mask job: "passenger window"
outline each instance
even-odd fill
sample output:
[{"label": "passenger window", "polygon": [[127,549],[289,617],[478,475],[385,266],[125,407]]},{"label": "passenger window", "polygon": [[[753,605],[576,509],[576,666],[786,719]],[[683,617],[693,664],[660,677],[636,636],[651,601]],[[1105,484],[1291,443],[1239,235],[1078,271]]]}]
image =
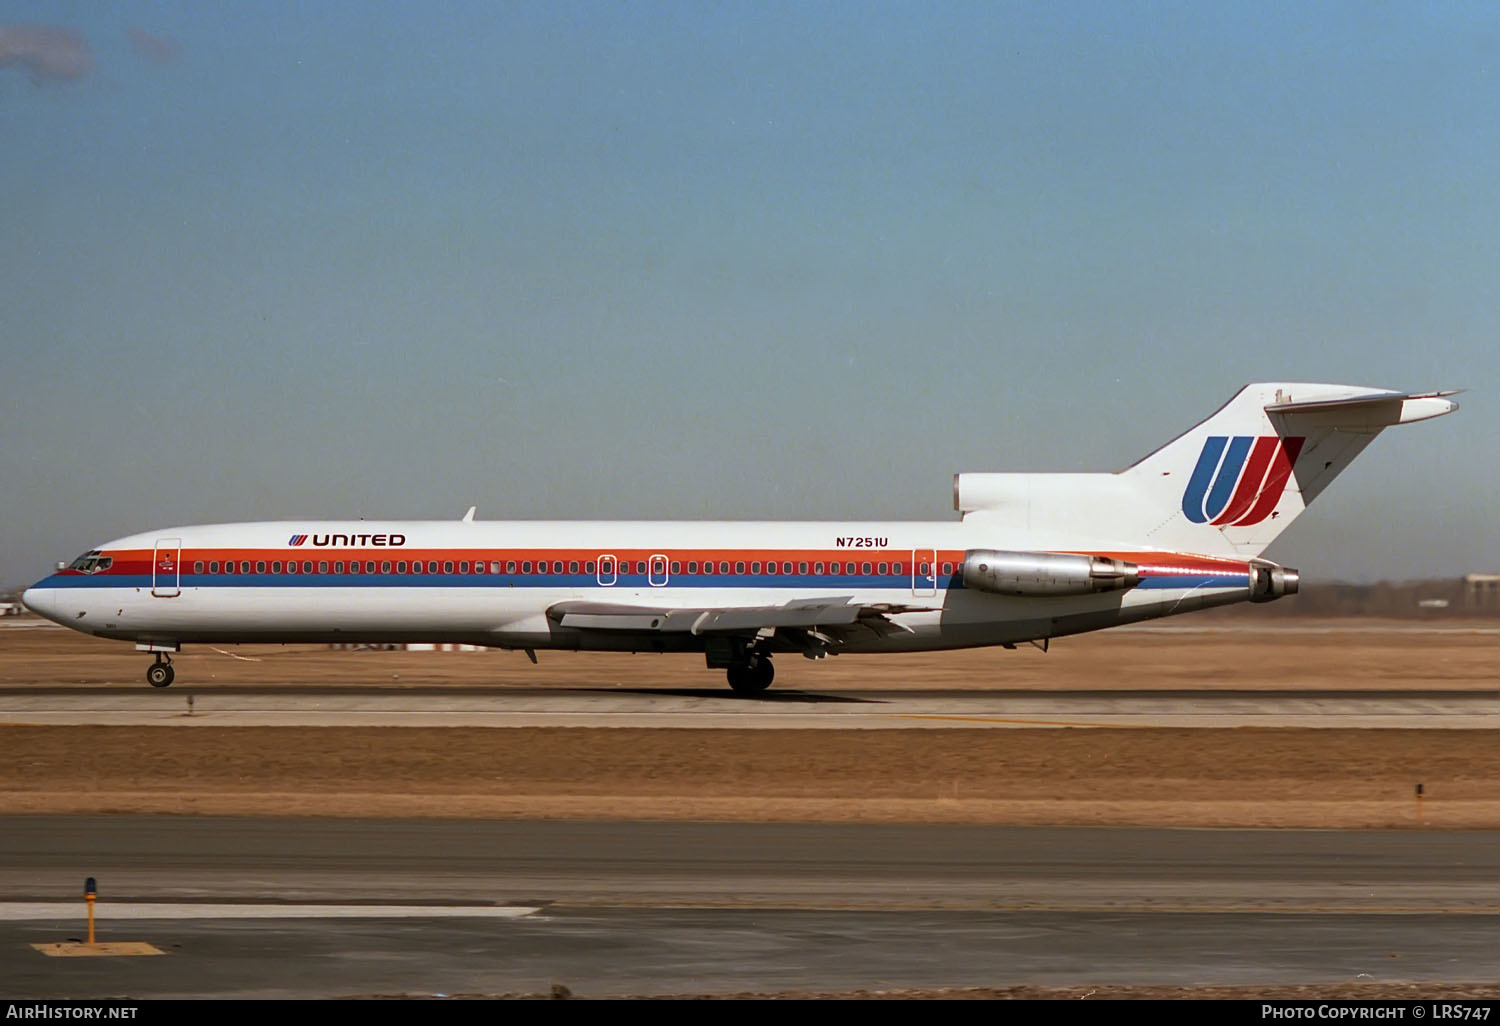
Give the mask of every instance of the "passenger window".
[{"label": "passenger window", "polygon": [[209,564],[209,573],[215,574],[219,572],[219,566],[218,561],[211,561]]},{"label": "passenger window", "polygon": [[318,573],[323,574],[328,573],[329,565],[327,561],[318,561]]},{"label": "passenger window", "polygon": [[892,564],[892,574],[897,575],[901,575],[904,573],[903,568],[903,563],[897,562]]},{"label": "passenger window", "polygon": [[376,565],[374,561],[366,561],[365,566],[365,573],[374,573],[376,570]]},{"label": "passenger window", "polygon": [[352,574],[360,574],[362,570],[362,566],[360,562],[356,560],[349,562],[349,572]]},{"label": "passenger window", "polygon": [[250,561],[241,561],[240,566],[240,574],[248,574],[250,571]]},{"label": "passenger window", "polygon": [[203,572],[203,568],[204,564],[200,561],[194,561],[194,574],[200,574]]},{"label": "passenger window", "polygon": [[460,561],[459,566],[459,572],[466,574],[469,572],[469,565],[468,561]]},{"label": "passenger window", "polygon": [[742,575],[745,571],[745,563],[741,561],[737,561],[735,564],[735,574]]},{"label": "passenger window", "polygon": [[942,565],[942,573],[944,576],[948,576],[952,574],[952,564],[948,562],[944,562]]},{"label": "passenger window", "polygon": [[671,566],[671,572],[674,576],[681,573],[681,563],[678,561],[672,561]]},{"label": "passenger window", "polygon": [[793,564],[787,560],[782,563],[782,574],[790,575],[793,571]]},{"label": "passenger window", "polygon": [[729,572],[729,563],[726,561],[720,561],[718,565],[720,575],[727,575]]},{"label": "passenger window", "polygon": [[864,562],[862,565],[862,573],[865,575],[870,575],[872,570],[871,562]]},{"label": "passenger window", "polygon": [[559,575],[563,573],[563,567],[564,565],[562,561],[554,560],[552,564],[552,573]]},{"label": "passenger window", "polygon": [[506,561],[506,574],[515,574],[517,567],[516,561]]},{"label": "passenger window", "polygon": [[878,564],[878,572],[880,576],[888,576],[889,566],[885,561]]},{"label": "passenger window", "polygon": [[697,561],[693,560],[687,562],[687,573],[695,575],[698,573],[698,566]]},{"label": "passenger window", "polygon": [[451,574],[453,571],[453,561],[443,561],[443,574]]},{"label": "passenger window", "polygon": [[336,561],[334,565],[334,572],[340,574],[344,572],[344,561]]},{"label": "passenger window", "polygon": [[804,575],[808,573],[809,566],[807,562],[799,562],[798,567],[798,573]]},{"label": "passenger window", "polygon": [[770,575],[776,575],[778,571],[777,564],[773,561],[766,563],[766,572]]},{"label": "passenger window", "polygon": [[490,573],[497,575],[502,572],[502,564],[498,561],[490,561]]},{"label": "passenger window", "polygon": [[313,573],[313,562],[309,560],[302,562],[302,573]]},{"label": "passenger window", "polygon": [[532,563],[529,561],[523,561],[521,565],[523,574],[532,574]]},{"label": "passenger window", "polygon": [[919,576],[925,577],[930,576],[929,564],[926,562],[919,563]]},{"label": "passenger window", "polygon": [[820,576],[824,574],[824,564],[820,562],[814,564],[813,573]]},{"label": "passenger window", "polygon": [[437,561],[427,561],[427,574],[434,574],[438,573],[439,567]]},{"label": "passenger window", "polygon": [[596,575],[596,563],[591,560],[585,563],[584,568],[584,573],[591,575]]},{"label": "passenger window", "polygon": [[579,565],[577,561],[569,561],[568,568],[568,572],[571,574],[575,574],[579,572]]},{"label": "passenger window", "polygon": [[273,561],[271,565],[271,572],[274,574],[280,574],[282,571],[282,565],[281,561]]},{"label": "passenger window", "polygon": [[759,575],[762,571],[762,564],[758,561],[753,561],[751,564],[751,573],[754,575]]},{"label": "passenger window", "polygon": [[387,574],[391,573],[391,563],[388,561],[381,561],[381,572]]}]

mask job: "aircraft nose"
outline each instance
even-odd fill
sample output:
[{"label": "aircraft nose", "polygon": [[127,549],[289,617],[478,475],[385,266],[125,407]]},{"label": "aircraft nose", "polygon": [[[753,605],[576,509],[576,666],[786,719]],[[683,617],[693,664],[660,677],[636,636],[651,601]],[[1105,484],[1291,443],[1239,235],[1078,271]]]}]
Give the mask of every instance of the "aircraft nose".
[{"label": "aircraft nose", "polygon": [[30,610],[49,619],[56,619],[53,611],[55,604],[55,594],[53,590],[35,587],[24,590],[21,596],[22,603]]}]

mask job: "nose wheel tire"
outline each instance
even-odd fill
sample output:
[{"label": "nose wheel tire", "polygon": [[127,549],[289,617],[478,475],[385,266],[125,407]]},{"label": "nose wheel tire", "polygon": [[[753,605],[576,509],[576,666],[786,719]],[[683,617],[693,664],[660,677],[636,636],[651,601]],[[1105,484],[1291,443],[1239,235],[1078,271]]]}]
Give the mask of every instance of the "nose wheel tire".
[{"label": "nose wheel tire", "polygon": [[774,667],[769,657],[762,655],[746,662],[732,664],[727,670],[727,677],[730,687],[738,694],[758,694],[768,689],[774,678]]},{"label": "nose wheel tire", "polygon": [[169,686],[174,678],[174,669],[168,662],[157,662],[148,668],[146,676],[148,682],[152,687],[163,688]]}]

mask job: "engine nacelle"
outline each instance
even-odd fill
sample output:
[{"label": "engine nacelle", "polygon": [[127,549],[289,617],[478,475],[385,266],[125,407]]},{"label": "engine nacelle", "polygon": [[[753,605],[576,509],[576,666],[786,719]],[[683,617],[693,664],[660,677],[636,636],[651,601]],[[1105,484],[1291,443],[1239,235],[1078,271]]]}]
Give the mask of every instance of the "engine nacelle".
[{"label": "engine nacelle", "polygon": [[1094,556],[1052,553],[987,550],[971,550],[966,555],[962,567],[962,580],[966,587],[1006,595],[1049,596],[1083,595],[1132,588],[1140,582],[1139,565],[1121,560]]},{"label": "engine nacelle", "polygon": [[1284,596],[1299,593],[1300,575],[1297,570],[1269,564],[1263,565],[1251,564],[1251,602],[1269,602]]}]

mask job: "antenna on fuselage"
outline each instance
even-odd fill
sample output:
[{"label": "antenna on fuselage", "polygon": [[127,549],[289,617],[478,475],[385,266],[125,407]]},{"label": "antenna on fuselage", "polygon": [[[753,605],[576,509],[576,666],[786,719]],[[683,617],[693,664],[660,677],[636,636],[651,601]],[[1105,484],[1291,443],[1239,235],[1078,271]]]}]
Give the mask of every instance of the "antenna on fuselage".
[{"label": "antenna on fuselage", "polygon": [[469,523],[473,521],[478,506],[470,506],[467,511],[461,519],[461,522]]}]

